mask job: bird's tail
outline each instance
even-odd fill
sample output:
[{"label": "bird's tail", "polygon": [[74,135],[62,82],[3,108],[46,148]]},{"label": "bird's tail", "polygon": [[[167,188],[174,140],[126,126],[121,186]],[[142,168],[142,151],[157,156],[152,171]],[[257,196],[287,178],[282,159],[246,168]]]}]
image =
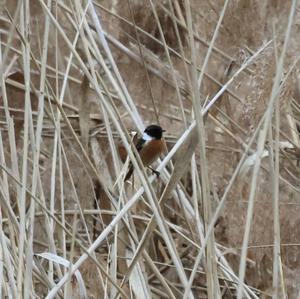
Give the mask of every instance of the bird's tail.
[{"label": "bird's tail", "polygon": [[129,166],[129,169],[125,177],[124,181],[128,180],[131,176],[133,172],[134,168],[132,164]]}]

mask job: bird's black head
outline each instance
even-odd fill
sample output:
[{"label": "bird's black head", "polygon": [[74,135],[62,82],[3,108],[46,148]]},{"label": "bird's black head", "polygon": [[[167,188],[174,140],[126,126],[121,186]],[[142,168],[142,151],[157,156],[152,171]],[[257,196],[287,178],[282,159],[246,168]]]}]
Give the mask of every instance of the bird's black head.
[{"label": "bird's black head", "polygon": [[162,135],[165,130],[163,130],[160,126],[156,125],[150,125],[147,127],[146,128],[144,132],[145,133],[149,136],[156,139],[161,139],[162,137]]}]

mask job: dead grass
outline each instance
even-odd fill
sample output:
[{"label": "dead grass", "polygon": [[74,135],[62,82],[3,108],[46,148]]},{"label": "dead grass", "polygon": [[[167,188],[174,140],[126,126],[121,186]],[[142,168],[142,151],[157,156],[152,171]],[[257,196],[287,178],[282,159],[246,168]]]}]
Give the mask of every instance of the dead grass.
[{"label": "dead grass", "polygon": [[[0,278],[0,297],[19,298],[299,298],[300,256],[299,204],[300,108],[298,76],[299,70],[299,8],[296,1],[243,1],[154,0],[100,1],[27,1],[10,1],[1,10],[1,24],[0,175]],[[141,132],[149,123],[160,123],[166,130],[168,152],[156,166],[161,173],[159,178],[145,170],[132,144],[131,129]],[[130,159],[136,170],[132,182],[122,182]],[[129,158],[123,165],[117,152],[121,144],[126,150]]]}]

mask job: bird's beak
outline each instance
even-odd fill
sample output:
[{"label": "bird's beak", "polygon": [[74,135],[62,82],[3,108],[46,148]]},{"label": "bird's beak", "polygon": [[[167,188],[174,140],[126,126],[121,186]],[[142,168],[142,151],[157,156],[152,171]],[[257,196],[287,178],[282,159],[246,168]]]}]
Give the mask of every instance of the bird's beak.
[{"label": "bird's beak", "polygon": [[162,132],[166,132],[166,130],[162,129]]}]

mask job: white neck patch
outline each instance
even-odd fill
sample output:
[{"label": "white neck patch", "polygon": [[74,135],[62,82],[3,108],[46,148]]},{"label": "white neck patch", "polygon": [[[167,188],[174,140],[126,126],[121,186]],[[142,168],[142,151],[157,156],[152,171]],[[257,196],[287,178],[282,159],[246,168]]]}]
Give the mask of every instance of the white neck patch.
[{"label": "white neck patch", "polygon": [[156,138],[152,137],[146,133],[144,131],[143,135],[142,139],[143,137],[143,140],[148,141],[150,141]]}]

